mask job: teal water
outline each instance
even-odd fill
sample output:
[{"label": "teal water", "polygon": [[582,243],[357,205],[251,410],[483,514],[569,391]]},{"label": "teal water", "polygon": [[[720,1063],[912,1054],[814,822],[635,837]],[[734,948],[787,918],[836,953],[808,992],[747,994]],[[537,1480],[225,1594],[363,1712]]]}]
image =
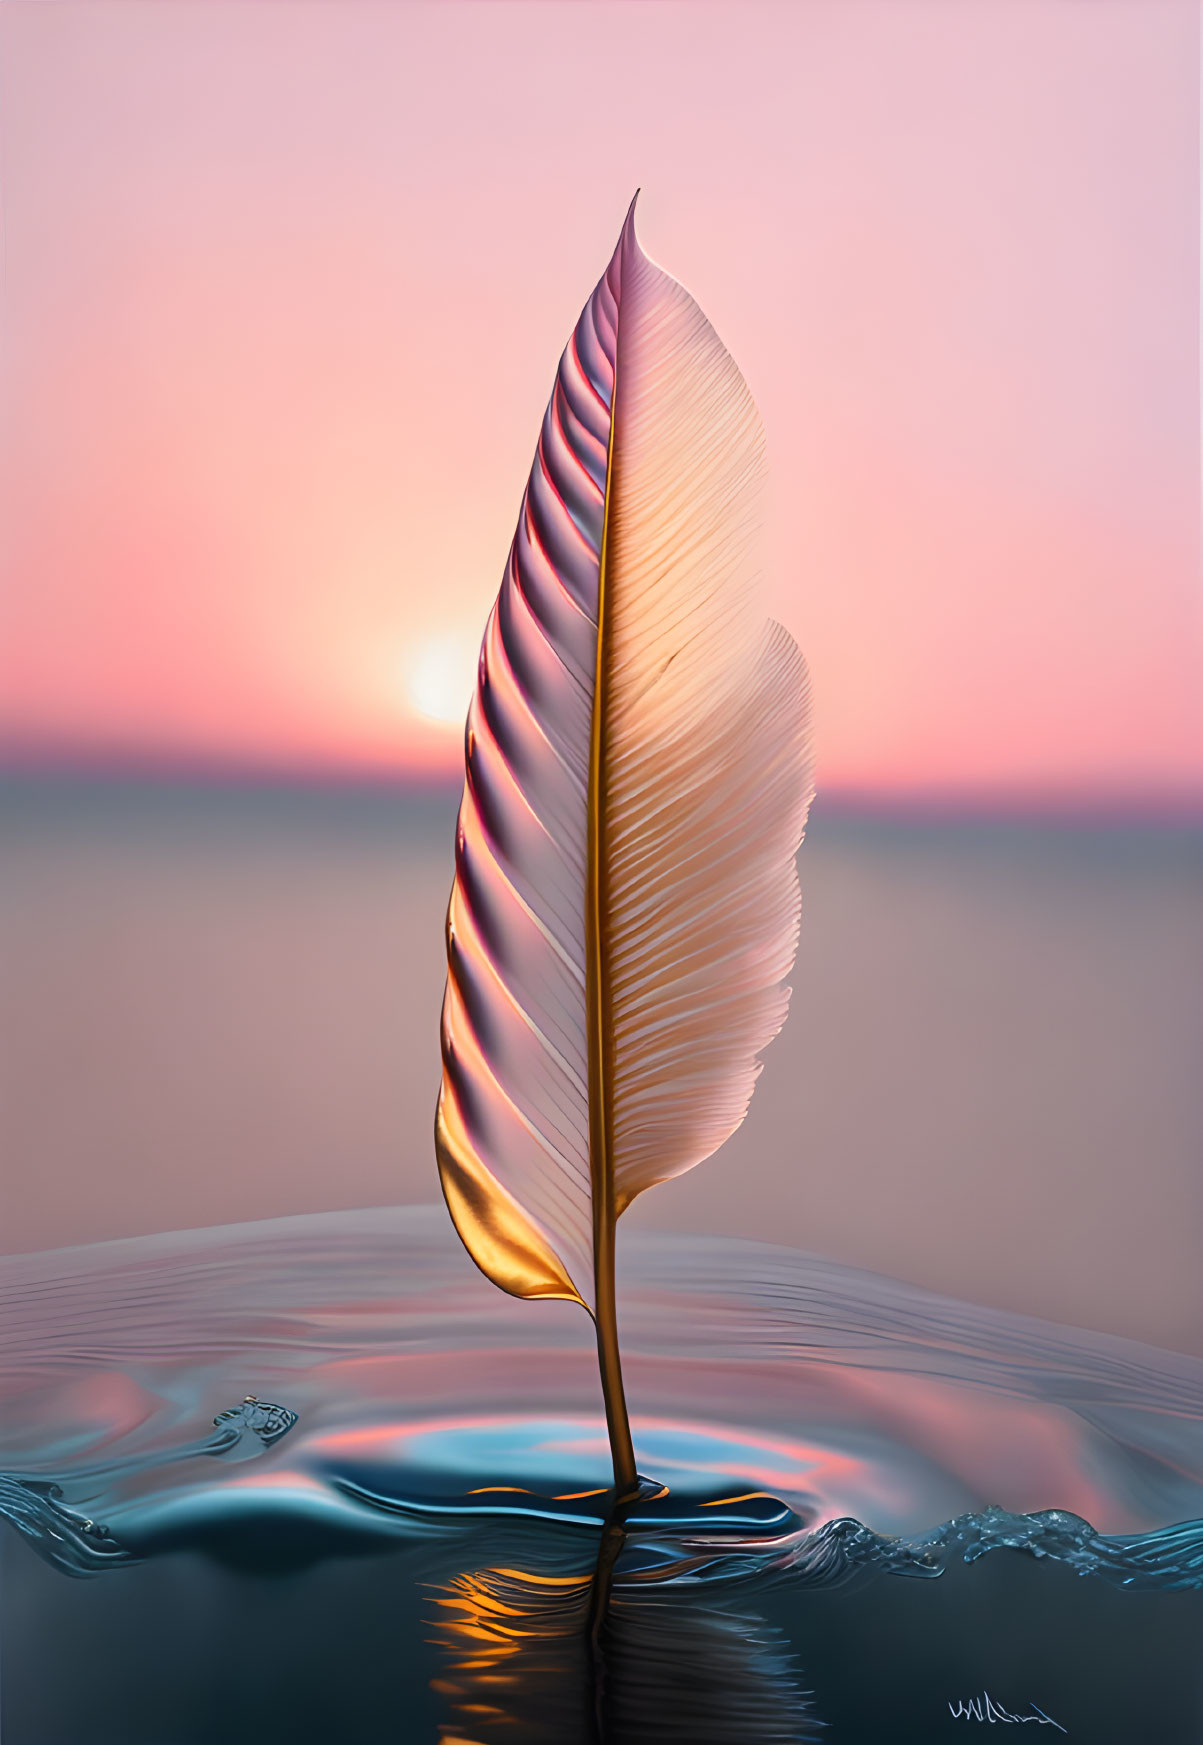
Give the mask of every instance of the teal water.
[{"label": "teal water", "polygon": [[597,1613],[609,1506],[605,1439],[587,1320],[570,1306],[518,1304],[495,1293],[466,1261],[439,1207],[297,1217],[11,1257],[1,1263],[6,1745],[199,1745],[222,1738],[457,1740],[944,1740],[986,1724],[1026,1724],[1098,1741],[1198,1740],[1203,1573],[1203,1363],[1184,1355],[973,1306],[779,1247],[727,1239],[637,1234],[622,1246],[622,1328],[635,1440],[649,1495],[625,1517],[600,1622]]}]

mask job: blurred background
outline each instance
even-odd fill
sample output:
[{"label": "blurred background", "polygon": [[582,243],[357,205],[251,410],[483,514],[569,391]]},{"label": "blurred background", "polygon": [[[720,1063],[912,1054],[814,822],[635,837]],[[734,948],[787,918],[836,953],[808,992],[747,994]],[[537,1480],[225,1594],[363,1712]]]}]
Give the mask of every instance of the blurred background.
[{"label": "blurred background", "polygon": [[802,856],[803,936],[790,1023],[770,1051],[748,1122],[715,1160],[637,1203],[631,1221],[785,1241],[965,1297],[1202,1350],[1203,614],[1200,604],[1199,13],[1190,0],[615,4],[8,4],[2,12],[4,536],[0,626],[3,1243],[10,1251],[285,1213],[436,1198],[431,1132],[460,736],[480,630],[498,582],[559,349],[607,259],[637,184],[643,246],[691,288],[738,360],[763,411],[773,474],[769,597],[812,661],[821,789]]}]

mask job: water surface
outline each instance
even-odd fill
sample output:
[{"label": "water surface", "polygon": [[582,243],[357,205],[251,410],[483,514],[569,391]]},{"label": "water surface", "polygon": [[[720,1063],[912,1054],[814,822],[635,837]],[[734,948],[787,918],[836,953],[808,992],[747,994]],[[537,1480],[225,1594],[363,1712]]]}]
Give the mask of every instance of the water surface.
[{"label": "water surface", "polygon": [[994,1715],[1097,1741],[1198,1739],[1197,1647],[1203,1608],[1203,1363],[1183,1355],[973,1306],[777,1246],[638,1233],[622,1246],[622,1326],[635,1439],[649,1497],[627,1513],[600,1623],[595,1614],[608,1511],[606,1446],[588,1323],[578,1308],[503,1299],[467,1263],[440,1207],[298,1217],[8,1258],[2,1265],[7,1745],[207,1745],[231,1734],[319,1741],[706,1741],[952,1739]]},{"label": "water surface", "polygon": [[[790,1019],[768,1054],[746,1123],[713,1160],[632,1206],[623,1227],[740,1233],[822,1253],[967,1298],[1203,1353],[1203,1172],[1203,1084],[1197,1069],[1203,1033],[1203,832],[1189,824],[841,814],[821,792],[799,860],[804,918]],[[0,886],[0,1053],[6,1154],[16,1161],[0,1184],[0,1246],[18,1250],[297,1212],[431,1199],[437,1192],[431,1141],[456,795],[373,788],[69,780],[0,780],[4,873]]]}]

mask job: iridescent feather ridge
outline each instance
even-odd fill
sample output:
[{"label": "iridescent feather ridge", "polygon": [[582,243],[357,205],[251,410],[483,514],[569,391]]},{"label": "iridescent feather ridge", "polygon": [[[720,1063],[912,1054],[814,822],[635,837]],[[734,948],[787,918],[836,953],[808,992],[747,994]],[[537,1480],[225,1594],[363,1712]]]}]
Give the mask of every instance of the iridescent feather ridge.
[{"label": "iridescent feather ridge", "polygon": [[444,1070],[435,1130],[441,1180],[452,1218],[474,1261],[511,1294],[577,1299],[599,1320],[613,1321],[613,1223],[638,1194],[707,1158],[744,1119],[764,1048],[785,1021],[800,912],[795,860],[812,791],[807,674],[791,637],[762,613],[757,547],[764,462],[761,425],[741,375],[692,298],[640,250],[631,207],[617,247],[562,354],[498,597],[486,626],[465,738],[466,775],[447,924],[448,980],[442,1022]]}]

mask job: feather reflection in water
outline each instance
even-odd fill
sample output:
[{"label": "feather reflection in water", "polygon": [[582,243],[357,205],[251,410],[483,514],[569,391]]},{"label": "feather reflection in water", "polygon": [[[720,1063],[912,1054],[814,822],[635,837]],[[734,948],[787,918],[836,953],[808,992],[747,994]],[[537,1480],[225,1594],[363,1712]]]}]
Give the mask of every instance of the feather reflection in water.
[{"label": "feather reflection in water", "polygon": [[503,1566],[466,1571],[437,1592],[433,1639],[447,1657],[444,1671],[431,1685],[447,1704],[439,1745],[495,1745],[518,1740],[528,1745],[683,1745],[806,1745],[820,1736],[820,1727],[785,1639],[755,1613],[702,1601],[693,1589],[672,1583],[614,1579],[594,1647],[590,1629],[597,1583],[605,1579],[600,1565],[583,1572]]}]

